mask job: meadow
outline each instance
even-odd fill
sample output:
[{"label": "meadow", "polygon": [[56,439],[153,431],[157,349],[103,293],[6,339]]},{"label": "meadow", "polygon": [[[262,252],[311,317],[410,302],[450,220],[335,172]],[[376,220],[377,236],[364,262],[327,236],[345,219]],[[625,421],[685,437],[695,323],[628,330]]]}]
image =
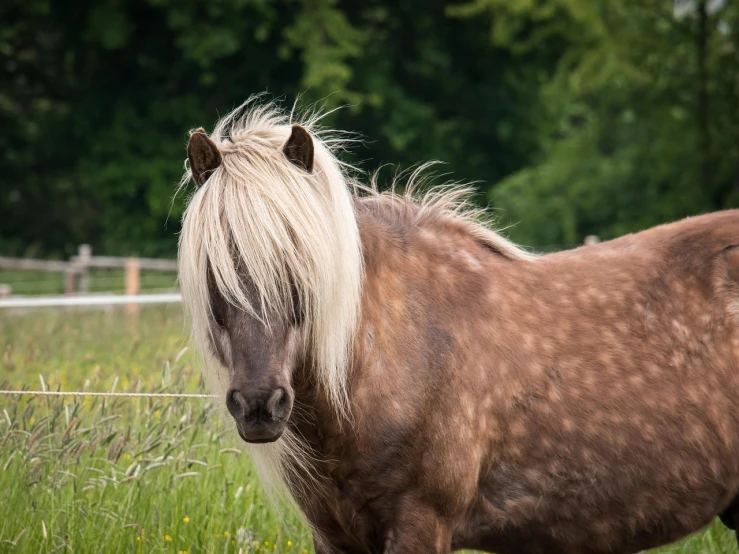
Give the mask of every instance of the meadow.
[{"label": "meadow", "polygon": [[[64,274],[54,272],[41,272],[33,270],[8,270],[0,268],[0,284],[10,284],[14,295],[31,295],[64,294]],[[89,292],[123,292],[125,288],[125,278],[123,269],[112,269],[94,268],[89,271],[90,283]],[[142,270],[140,275],[142,291],[152,292],[157,291],[172,291],[175,285],[176,274],[169,272]]]},{"label": "meadow", "polygon": [[[19,397],[5,396],[0,397],[0,504],[5,508],[0,523],[0,552],[107,552],[167,553],[306,552],[312,549],[309,531],[294,517],[279,518],[267,505],[248,458],[223,424],[220,410],[211,399],[167,399]],[[202,392],[200,378],[185,342],[180,306],[147,307],[134,317],[123,310],[60,310],[18,314],[0,313],[0,388],[105,391],[168,392]]]},{"label": "meadow", "polygon": [[[188,553],[313,552],[309,530],[292,514],[280,516],[266,502],[249,460],[223,418],[219,402],[208,399],[155,399],[0,396],[0,516],[0,552],[39,553],[83,552]],[[0,312],[0,389],[28,389],[155,392],[204,392],[194,358],[187,347],[180,305],[145,307],[136,315],[121,309],[76,309]],[[677,544],[654,551],[661,554],[737,553],[735,537],[716,521],[709,528]]]}]

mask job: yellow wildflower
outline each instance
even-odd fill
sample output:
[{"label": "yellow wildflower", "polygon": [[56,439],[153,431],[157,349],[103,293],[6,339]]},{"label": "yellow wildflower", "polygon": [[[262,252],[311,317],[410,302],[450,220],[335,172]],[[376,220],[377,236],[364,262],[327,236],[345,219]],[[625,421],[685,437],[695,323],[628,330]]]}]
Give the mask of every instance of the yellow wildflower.
[{"label": "yellow wildflower", "polygon": [[230,535],[228,531],[224,531],[223,536],[226,538],[228,538]]},{"label": "yellow wildflower", "polygon": [[303,554],[308,554],[308,550],[307,549],[303,549]]},{"label": "yellow wildflower", "polygon": [[186,516],[182,518],[185,523],[189,523],[190,522],[190,518],[188,516]]},{"label": "yellow wildflower", "polygon": [[142,540],[141,536],[137,536],[136,538],[137,542],[142,542]]},{"label": "yellow wildflower", "polygon": [[166,534],[164,536],[164,540],[167,541],[171,541],[172,539],[170,535]]},{"label": "yellow wildflower", "polygon": [[269,541],[264,540],[266,541],[264,541],[264,546],[268,547],[270,545]]},{"label": "yellow wildflower", "polygon": [[288,540],[287,542],[287,546],[290,547],[293,545],[292,541]]}]

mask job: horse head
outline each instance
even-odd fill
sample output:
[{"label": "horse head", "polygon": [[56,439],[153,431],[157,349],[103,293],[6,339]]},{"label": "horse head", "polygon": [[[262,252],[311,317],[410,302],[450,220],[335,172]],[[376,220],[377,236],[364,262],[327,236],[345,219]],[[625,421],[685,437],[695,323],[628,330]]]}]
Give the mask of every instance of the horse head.
[{"label": "horse head", "polygon": [[316,384],[339,409],[343,399],[351,340],[358,311],[361,276],[361,252],[351,196],[339,166],[328,146],[311,132],[310,121],[303,126],[280,119],[278,115],[255,110],[247,118],[221,121],[210,136],[202,128],[192,132],[187,149],[189,169],[182,182],[192,179],[198,187],[186,210],[180,242],[180,278],[185,306],[191,320],[195,341],[212,369],[241,438],[250,443],[274,442],[283,435],[295,401],[292,379],[297,364],[311,360]]}]

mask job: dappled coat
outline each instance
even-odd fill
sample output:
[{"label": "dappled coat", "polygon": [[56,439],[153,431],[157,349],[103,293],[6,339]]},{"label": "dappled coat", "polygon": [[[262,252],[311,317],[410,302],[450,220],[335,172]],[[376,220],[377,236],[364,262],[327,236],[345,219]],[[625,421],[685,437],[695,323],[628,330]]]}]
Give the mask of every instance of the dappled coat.
[{"label": "dappled coat", "polygon": [[[443,553],[466,547],[505,553],[591,553],[633,552],[672,541],[706,525],[717,515],[735,529],[739,483],[739,211],[695,217],[608,242],[543,256],[531,256],[477,223],[460,202],[464,195],[452,188],[420,196],[351,192],[327,141],[308,128],[288,125],[267,107],[221,123],[209,137],[203,130],[193,134],[189,173],[200,185],[184,218],[180,257],[183,295],[215,387],[222,392],[240,435],[247,442],[266,483],[283,482],[313,527],[317,553]],[[323,342],[332,312],[342,322],[347,356]],[[297,204],[314,208],[297,210],[281,203],[298,193]]]}]

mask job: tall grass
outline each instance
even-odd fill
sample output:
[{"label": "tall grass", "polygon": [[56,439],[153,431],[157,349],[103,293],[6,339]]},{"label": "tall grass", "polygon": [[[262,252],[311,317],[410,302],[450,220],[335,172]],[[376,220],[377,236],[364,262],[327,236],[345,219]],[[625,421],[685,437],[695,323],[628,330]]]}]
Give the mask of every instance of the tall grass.
[{"label": "tall grass", "polygon": [[[207,399],[166,399],[18,397],[0,397],[0,500],[5,513],[0,519],[0,552],[299,552],[311,550],[310,532],[294,517],[279,518],[267,507],[247,456],[227,434],[217,406]],[[178,308],[147,308],[137,317],[127,316],[123,310],[67,311],[0,316],[0,386],[4,388],[50,388],[152,392],[200,392],[200,381],[182,341],[183,330]]]},{"label": "tall grass", "polygon": [[[0,552],[42,553],[85,552],[187,553],[312,552],[309,530],[293,516],[278,517],[266,503],[251,464],[234,439],[229,425],[223,425],[220,403],[202,399],[57,398],[0,396]],[[134,317],[119,309],[0,312],[0,388],[61,388],[65,390],[203,392],[200,377],[184,341],[186,336],[179,306],[145,307]],[[737,553],[735,536],[717,523],[680,543],[654,551],[662,554]]]}]

